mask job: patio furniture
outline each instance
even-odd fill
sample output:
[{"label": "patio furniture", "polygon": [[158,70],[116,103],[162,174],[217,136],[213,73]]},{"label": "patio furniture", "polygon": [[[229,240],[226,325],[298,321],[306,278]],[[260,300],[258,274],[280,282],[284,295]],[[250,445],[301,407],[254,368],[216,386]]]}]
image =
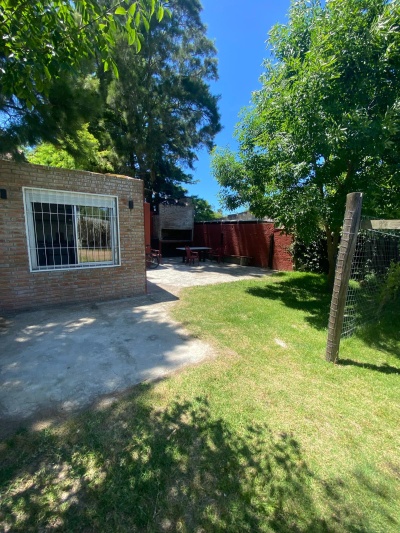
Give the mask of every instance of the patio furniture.
[{"label": "patio furniture", "polygon": [[[205,261],[205,257],[207,254],[211,249],[210,247],[204,246],[191,246],[193,247],[189,247],[192,252],[199,252],[199,259],[204,262]],[[182,262],[186,262],[186,247],[177,247],[176,250],[184,252],[182,258]]]},{"label": "patio furniture", "polygon": [[221,261],[224,262],[224,258],[225,256],[223,247],[219,247],[215,249],[212,249],[209,253],[209,258],[211,259],[215,258],[219,264]]},{"label": "patio furniture", "polygon": [[194,251],[193,252],[189,246],[185,246],[186,256],[186,264],[191,264],[192,262],[193,266],[196,259],[199,264],[199,252]]},{"label": "patio furniture", "polygon": [[152,249],[150,245],[146,245],[145,257],[146,259],[146,268],[155,268],[159,266],[159,264],[162,264],[162,256],[159,250],[155,249]]}]

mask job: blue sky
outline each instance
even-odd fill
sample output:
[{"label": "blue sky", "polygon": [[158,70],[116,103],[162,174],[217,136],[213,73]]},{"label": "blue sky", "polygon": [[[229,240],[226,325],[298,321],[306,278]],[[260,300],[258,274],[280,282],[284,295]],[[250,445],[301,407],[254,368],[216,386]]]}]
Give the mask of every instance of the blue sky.
[{"label": "blue sky", "polygon": [[[208,27],[208,37],[214,41],[218,52],[219,70],[219,81],[212,84],[212,92],[221,96],[219,104],[223,131],[215,137],[216,146],[229,146],[234,149],[236,145],[233,136],[235,125],[238,121],[238,115],[241,109],[249,104],[252,91],[260,88],[259,78],[263,71],[262,62],[268,55],[265,42],[268,36],[268,32],[275,23],[286,23],[291,0],[249,0],[245,2],[237,0],[202,0],[203,8],[202,20]],[[210,173],[210,157],[207,151],[200,151],[199,157],[193,177],[200,182],[195,185],[188,187],[189,194],[197,195],[209,201],[216,208],[220,207],[217,196],[219,188],[218,184]]]}]

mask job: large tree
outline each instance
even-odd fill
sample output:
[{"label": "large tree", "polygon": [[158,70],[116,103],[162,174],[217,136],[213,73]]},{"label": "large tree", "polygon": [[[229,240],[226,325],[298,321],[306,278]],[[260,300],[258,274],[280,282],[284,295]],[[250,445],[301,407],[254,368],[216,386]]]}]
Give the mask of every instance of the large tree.
[{"label": "large tree", "polygon": [[107,110],[104,125],[119,160],[118,172],[138,177],[145,181],[146,195],[149,200],[156,194],[172,195],[176,192],[181,194],[181,184],[192,183],[191,171],[197,158],[196,151],[202,147],[212,148],[214,136],[220,129],[218,106],[218,97],[211,93],[209,82],[217,78],[217,63],[214,45],[206,36],[206,29],[201,20],[201,5],[199,0],[171,0],[168,5],[172,16],[166,17],[158,24],[151,23],[143,39],[141,52],[138,56],[123,42],[119,42],[116,60],[120,77],[107,86]]},{"label": "large tree", "polygon": [[215,151],[213,161],[214,174],[222,187],[222,196],[227,207],[232,209],[246,203],[257,216],[273,216],[289,230],[304,239],[311,239],[321,227],[327,235],[331,277],[342,222],[346,195],[353,191],[365,192],[364,208],[372,214],[395,215],[400,211],[400,52],[400,0],[331,0],[327,2],[301,0],[292,3],[288,25],[277,25],[270,31],[269,44],[274,59],[266,62],[262,81],[262,89],[254,94],[252,107],[246,110],[237,128],[239,154],[221,148]]},{"label": "large tree", "polygon": [[[147,29],[153,13],[159,21],[164,15],[164,8],[160,0],[140,0],[104,2],[93,0],[52,0],[48,1],[36,0],[17,1],[13,0],[0,0],[0,152],[17,153],[18,146],[25,143],[33,143],[42,138],[53,140],[62,134],[70,125],[65,119],[61,126],[57,116],[64,113],[63,118],[72,116],[72,123],[79,111],[79,104],[73,105],[71,95],[75,97],[73,102],[78,102],[85,86],[81,83],[78,91],[74,74],[84,70],[93,72],[93,61],[98,60],[106,71],[111,66],[117,76],[117,70],[114,58],[115,35],[123,32],[128,43],[137,51],[141,49],[142,31]],[[63,93],[68,93],[66,99]]]}]

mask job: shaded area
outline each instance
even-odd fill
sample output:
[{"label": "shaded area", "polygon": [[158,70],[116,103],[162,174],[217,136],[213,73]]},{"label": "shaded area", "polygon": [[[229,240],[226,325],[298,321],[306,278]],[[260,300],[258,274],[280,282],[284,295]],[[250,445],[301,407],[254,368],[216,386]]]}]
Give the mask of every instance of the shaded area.
[{"label": "shaded area", "polygon": [[350,336],[356,329],[378,319],[386,299],[385,295],[389,296],[388,290],[391,284],[389,280],[399,266],[400,256],[400,235],[398,231],[388,230],[381,231],[365,229],[360,231],[357,237],[356,247],[351,268],[351,278],[346,299],[345,315],[342,333],[342,337]]},{"label": "shaded area", "polygon": [[[324,482],[317,480],[305,461],[300,447],[293,435],[272,432],[266,424],[248,427],[237,433],[222,419],[213,417],[206,398],[200,396],[193,401],[176,401],[164,411],[153,410],[145,396],[149,386],[140,385],[132,398],[97,412],[89,413],[72,421],[59,432],[21,433],[0,447],[1,474],[0,485],[2,494],[0,519],[6,530],[26,532],[50,529],[59,532],[89,531],[104,532],[212,531],[219,532],[295,531],[299,532],[368,531],[368,526],[363,522],[362,510],[352,508],[343,496],[344,484],[339,480]],[[326,517],[322,516],[314,498],[324,499]]]},{"label": "shaded area", "polygon": [[0,437],[18,426],[20,420],[38,420],[66,414],[89,405],[100,396],[118,393],[142,381],[158,379],[188,364],[200,361],[210,353],[210,348],[199,340],[193,338],[177,323],[168,316],[169,302],[178,299],[167,291],[159,289],[148,296],[95,304],[61,307],[16,315],[3,323],[1,338],[2,346],[0,361]]},{"label": "shaded area", "polygon": [[286,306],[307,313],[305,320],[312,326],[319,330],[325,329],[328,324],[331,291],[326,277],[321,275],[315,275],[308,273],[297,275],[288,279],[280,279],[280,283],[268,283],[264,286],[250,287],[246,291],[253,296],[273,300],[279,300]]},{"label": "shaded area", "polygon": [[[394,356],[398,359],[399,366],[394,366],[387,363],[377,364],[370,362],[358,361],[350,359],[339,359],[338,364],[346,366],[349,365],[367,369],[385,374],[400,374],[400,300],[391,300],[387,305],[379,317],[378,315],[375,321],[357,330],[354,336],[362,340],[368,346],[380,352],[390,354]],[[342,340],[343,344],[347,340]],[[397,364],[396,359],[393,363]]]},{"label": "shaded area", "polygon": [[346,338],[350,337],[358,330],[378,320],[379,316],[380,299],[379,297],[382,286],[382,282],[378,283],[377,279],[372,279],[360,283],[350,279],[344,312],[344,317],[341,337]]},{"label": "shaded area", "polygon": [[[331,290],[325,276],[306,273],[285,279],[285,274],[277,273],[272,277],[279,278],[279,283],[273,283],[269,282],[264,286],[249,287],[246,292],[256,297],[280,301],[286,306],[306,313],[305,321],[318,330],[324,330],[328,324],[331,295]],[[394,355],[400,359],[400,300],[392,300],[374,322],[370,323],[356,331],[355,336],[361,339],[366,345],[379,351]],[[387,374],[400,374],[400,368],[386,364],[379,365],[372,362],[355,361],[349,358],[345,359],[339,359],[338,364],[344,365],[351,365]],[[363,308],[372,305],[369,300],[363,299],[359,308],[361,314]],[[342,343],[347,341],[342,339]]]},{"label": "shaded area", "polygon": [[178,259],[166,259],[164,265],[147,272],[147,295],[123,300],[89,304],[60,306],[33,312],[19,313],[6,320],[0,320],[0,335],[2,339],[2,350],[0,358],[0,435],[8,434],[18,427],[20,420],[32,422],[66,416],[70,412],[89,405],[100,396],[116,394],[142,381],[158,379],[190,363],[196,363],[211,354],[211,348],[199,340],[191,337],[180,325],[169,317],[169,305],[177,300],[180,288],[195,285],[202,285],[265,276],[266,271],[262,269],[204,263],[199,267],[186,266]]},{"label": "shaded area", "polygon": [[400,298],[387,303],[386,307],[380,316],[376,320],[376,321],[362,328],[356,332],[356,336],[363,340],[365,343],[379,351],[384,351],[394,355],[400,359]]},{"label": "shaded area", "polygon": [[373,364],[364,362],[360,362],[349,359],[339,359],[337,364],[345,366],[354,366],[387,374],[396,374],[400,375],[400,368],[394,367],[388,364],[378,365]]},{"label": "shaded area", "polygon": [[293,258],[289,250],[292,240],[292,236],[286,234],[275,226],[273,222],[250,220],[241,220],[229,221],[197,222],[194,226],[194,245],[205,245],[214,248],[223,247],[226,256],[246,256],[251,258],[251,264],[260,266],[264,268],[268,267],[279,270],[293,270]]},{"label": "shaded area", "polygon": [[[153,282],[148,279],[147,278],[146,283],[147,297],[145,302],[141,305],[147,305],[149,300],[154,303],[162,303],[178,301],[179,299],[177,296]],[[140,305],[139,301],[137,305]],[[161,266],[157,268],[162,268]]]}]

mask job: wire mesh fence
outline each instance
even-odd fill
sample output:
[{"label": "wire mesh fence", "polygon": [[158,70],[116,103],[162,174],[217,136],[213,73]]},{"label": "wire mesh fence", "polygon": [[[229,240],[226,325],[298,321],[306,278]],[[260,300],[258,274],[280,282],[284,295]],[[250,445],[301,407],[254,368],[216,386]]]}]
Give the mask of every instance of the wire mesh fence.
[{"label": "wire mesh fence", "polygon": [[341,338],[350,337],[356,329],[378,318],[383,305],[382,292],[391,264],[400,262],[400,230],[363,229],[358,232],[356,247],[352,263],[350,278],[344,312],[344,317]]}]

